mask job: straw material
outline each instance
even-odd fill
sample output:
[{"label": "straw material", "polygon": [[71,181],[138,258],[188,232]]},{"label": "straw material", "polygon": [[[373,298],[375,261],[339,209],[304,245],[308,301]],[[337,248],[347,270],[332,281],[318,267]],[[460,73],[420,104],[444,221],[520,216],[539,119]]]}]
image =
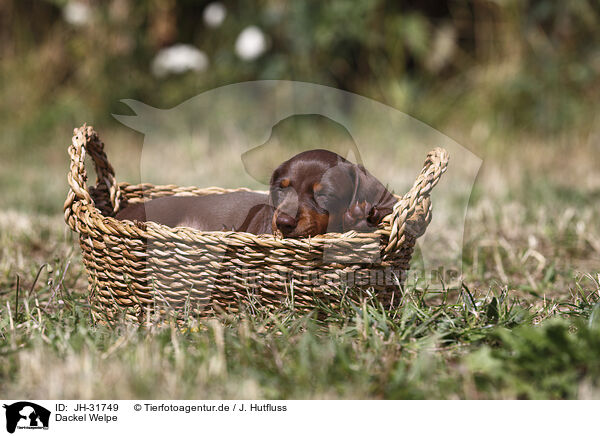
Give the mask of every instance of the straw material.
[{"label": "straw material", "polygon": [[[415,242],[424,232],[431,219],[431,205],[429,194],[447,168],[448,154],[443,148],[436,148],[428,154],[423,168],[410,191],[395,204],[393,213],[384,218],[376,232],[367,234],[351,232],[298,239],[283,239],[270,235],[257,235],[241,232],[203,232],[184,227],[172,228],[151,222],[141,223],[114,219],[115,214],[126,205],[164,196],[221,194],[237,189],[182,187],[171,185],[156,186],[149,184],[130,185],[125,183],[117,184],[113,169],[106,157],[103,143],[90,125],[76,129],[68,150],[71,158],[68,180],[70,188],[64,207],[65,222],[78,234],[89,282],[89,299],[95,319],[99,321],[125,318],[144,323],[156,316],[174,315],[181,319],[187,316],[209,316],[216,311],[237,311],[241,303],[263,305],[274,308],[287,304],[299,310],[309,310],[322,303],[335,306],[343,298],[357,299],[365,293],[375,293],[378,299],[386,304],[393,304],[394,292],[406,277]],[[84,163],[86,153],[92,157],[98,178],[94,187],[86,187],[87,176]]]}]

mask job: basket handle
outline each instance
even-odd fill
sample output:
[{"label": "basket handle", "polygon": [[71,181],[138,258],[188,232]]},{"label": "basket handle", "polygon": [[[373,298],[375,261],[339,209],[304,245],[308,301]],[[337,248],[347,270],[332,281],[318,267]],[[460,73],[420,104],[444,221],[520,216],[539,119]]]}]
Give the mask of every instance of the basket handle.
[{"label": "basket handle", "polygon": [[121,199],[121,193],[115,178],[114,171],[104,151],[104,145],[93,127],[85,124],[81,127],[74,129],[72,141],[68,149],[71,160],[70,165],[70,170],[67,177],[70,188],[64,207],[65,220],[70,227],[76,231],[77,208],[84,205],[95,206],[94,201],[87,186],[87,175],[85,167],[85,157],[88,152],[94,161],[97,176],[96,187],[97,192],[104,194],[110,202],[110,208],[113,213],[118,210]]},{"label": "basket handle", "polygon": [[[416,239],[423,234],[431,219],[431,203],[429,197],[431,191],[447,168],[449,157],[448,153],[445,149],[438,147],[428,153],[423,168],[417,177],[411,189],[394,205],[394,209],[389,219],[389,228],[390,234],[388,243],[384,250],[386,254],[391,252],[403,244],[407,234]],[[388,229],[388,222],[384,226]]]}]

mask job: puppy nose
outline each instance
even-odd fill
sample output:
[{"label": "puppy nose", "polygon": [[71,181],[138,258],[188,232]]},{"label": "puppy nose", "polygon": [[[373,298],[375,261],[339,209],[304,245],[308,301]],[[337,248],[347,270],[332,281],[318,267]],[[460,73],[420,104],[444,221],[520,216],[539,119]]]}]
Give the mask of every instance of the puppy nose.
[{"label": "puppy nose", "polygon": [[276,220],[276,224],[278,229],[284,234],[289,233],[294,230],[297,224],[297,220],[294,218],[284,213],[279,213]]}]

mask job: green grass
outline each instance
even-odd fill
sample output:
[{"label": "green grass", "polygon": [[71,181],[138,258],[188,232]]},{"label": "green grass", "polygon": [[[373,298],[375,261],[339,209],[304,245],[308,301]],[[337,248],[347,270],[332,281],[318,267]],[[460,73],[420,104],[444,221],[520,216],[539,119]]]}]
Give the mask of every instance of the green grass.
[{"label": "green grass", "polygon": [[[69,136],[52,140],[34,156],[5,149],[1,180],[7,194],[1,198],[0,225],[0,397],[9,398],[423,398],[600,398],[599,350],[600,346],[600,215],[594,202],[598,195],[597,170],[589,156],[596,151],[586,143],[542,144],[525,137],[523,150],[501,150],[500,144],[489,149],[467,214],[462,264],[462,288],[444,291],[402,288],[401,305],[388,311],[372,300],[356,307],[346,303],[338,312],[323,310],[306,317],[284,307],[274,313],[259,307],[205,321],[189,320],[182,329],[168,323],[147,329],[123,323],[112,327],[93,324],[87,303],[87,282],[76,238],[64,223],[60,209],[67,189],[68,158],[64,152]],[[132,151],[139,138],[115,132],[105,140],[119,179],[136,183],[137,160]],[[444,223],[447,234],[457,230],[451,211],[434,206],[434,219]],[[220,167],[219,155],[214,155],[213,167]],[[418,255],[412,271],[418,271]]]},{"label": "green grass", "polygon": [[300,315],[286,307],[274,312],[257,306],[235,315],[221,315],[208,321],[188,320],[182,328],[172,323],[146,328],[124,323],[110,326],[92,324],[86,297],[86,280],[75,238],[57,215],[44,216],[28,213],[4,212],[0,217],[0,397],[63,398],[362,398],[410,399],[465,398],[598,398],[600,394],[600,292],[597,263],[589,263],[599,255],[589,242],[597,237],[597,218],[583,202],[571,218],[564,216],[570,202],[555,192],[560,204],[528,210],[527,194],[511,193],[510,199],[491,204],[483,200],[473,203],[465,246],[463,288],[443,292],[411,288],[401,289],[401,304],[389,311],[371,299],[358,306],[346,303],[336,312],[323,308],[311,315]]},{"label": "green grass", "polygon": [[428,295],[407,289],[399,307],[389,312],[373,301],[365,301],[361,306],[345,305],[340,311],[300,317],[288,310],[277,312],[262,310],[200,322],[191,319],[182,329],[173,324],[143,329],[132,325],[94,326],[81,294],[58,293],[48,307],[31,297],[20,299],[21,309],[7,316],[7,307],[1,320],[0,371],[2,397],[69,398],[393,398],[579,398],[583,392],[598,394],[600,331],[598,295],[583,290],[575,299],[540,307],[509,297],[507,290],[492,290],[487,297],[465,291],[442,302],[428,303]]}]

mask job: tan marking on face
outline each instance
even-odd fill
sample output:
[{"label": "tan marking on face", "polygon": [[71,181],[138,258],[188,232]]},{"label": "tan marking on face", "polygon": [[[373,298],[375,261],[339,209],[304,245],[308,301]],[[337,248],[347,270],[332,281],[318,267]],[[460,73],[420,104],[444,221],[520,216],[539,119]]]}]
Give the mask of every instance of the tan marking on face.
[{"label": "tan marking on face", "polygon": [[326,233],[328,228],[329,218],[327,214],[321,214],[314,211],[306,210],[300,214],[297,225],[291,237],[296,237],[300,236],[305,237],[310,237]]},{"label": "tan marking on face", "polygon": [[321,190],[322,190],[323,186],[319,183],[318,182],[313,185],[313,192],[317,193],[318,192]]},{"label": "tan marking on face", "polygon": [[280,186],[282,188],[287,188],[290,184],[290,180],[288,179],[283,179],[282,181],[281,179]]}]

